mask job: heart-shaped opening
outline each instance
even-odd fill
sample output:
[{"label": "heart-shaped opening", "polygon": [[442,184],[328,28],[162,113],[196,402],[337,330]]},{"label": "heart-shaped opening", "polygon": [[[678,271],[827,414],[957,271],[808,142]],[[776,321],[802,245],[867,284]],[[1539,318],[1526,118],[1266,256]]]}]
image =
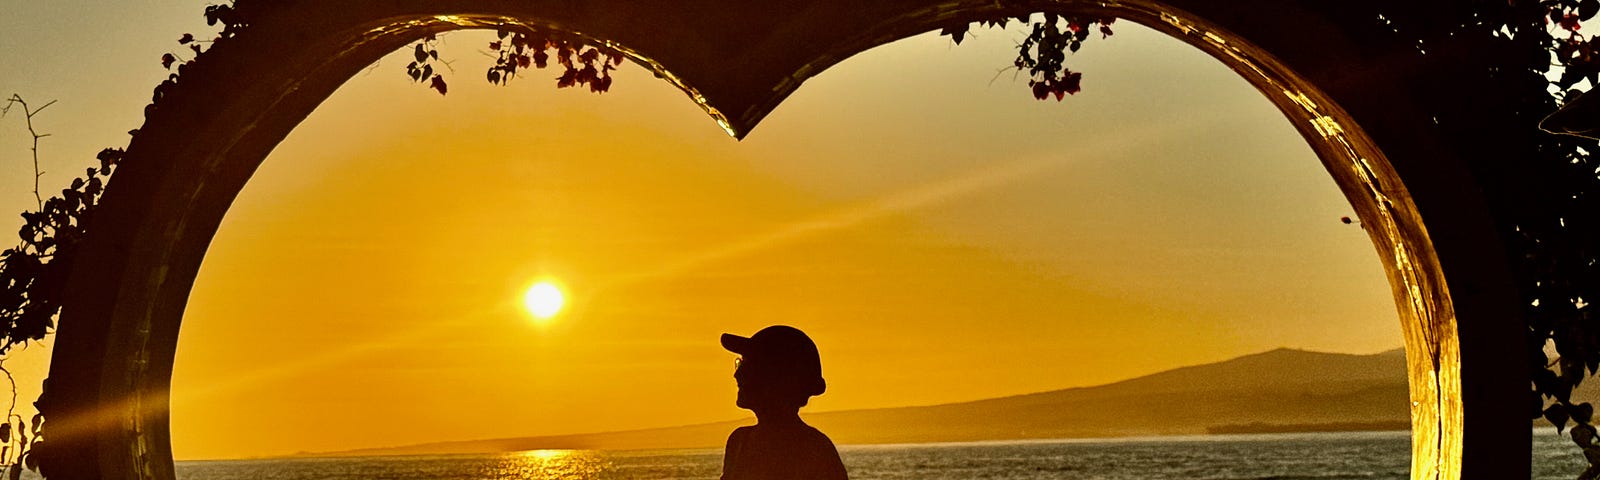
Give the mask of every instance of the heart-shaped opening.
[{"label": "heart-shaped opening", "polygon": [[[1225,14],[1233,7],[1186,5],[1202,12],[1194,15],[1159,3],[934,6],[887,3],[854,14],[815,8],[773,13],[742,6],[713,11],[675,10],[667,13],[625,2],[603,9],[537,9],[532,6],[462,7],[401,2],[354,7],[331,2],[273,10],[251,25],[252,32],[202,64],[151,111],[151,119],[129,149],[129,159],[159,158],[170,162],[130,162],[108,196],[108,223],[85,251],[105,271],[76,277],[85,285],[63,314],[62,349],[52,367],[52,398],[44,404],[54,426],[55,447],[99,460],[55,464],[94,477],[170,477],[166,402],[179,319],[206,249],[231,201],[269,151],[336,88],[382,53],[436,32],[514,21],[595,38],[610,38],[678,86],[733,134],[746,134],[804,81],[842,59],[875,46],[947,24],[1040,11],[1123,17],[1184,40],[1240,74],[1284,113],[1330,172],[1376,244],[1395,292],[1408,348],[1412,403],[1414,478],[1455,478],[1461,466],[1462,397],[1454,312],[1433,247],[1407,191],[1382,153],[1333,97],[1249,40],[1285,42],[1272,28]],[[994,180],[954,175],[950,185],[887,199],[880,205],[777,229],[774,238],[788,241],[790,228],[805,232],[888,213]],[[1022,165],[1004,173],[1019,179],[1035,174],[1034,165]],[[1245,37],[1210,22],[1219,21],[1257,36]],[[256,81],[243,85],[225,81],[242,75]],[[575,309],[584,307],[582,293],[573,295]],[[290,40],[300,48],[291,52],[280,45]],[[704,255],[714,262],[725,252]],[[799,48],[804,37],[817,41]]]},{"label": "heart-shaped opening", "polygon": [[[1011,29],[976,31],[958,47],[932,33],[859,54],[814,78],[766,118],[762,130],[738,143],[722,134],[674,89],[637,68],[616,72],[616,88],[603,95],[554,89],[537,73],[505,88],[458,81],[441,97],[392,71],[411,60],[407,47],[346,84],[276,148],[229,210],[190,296],[172,387],[174,452],[179,460],[291,456],[471,453],[448,461],[415,458],[178,463],[179,476],[224,477],[336,469],[364,477],[383,470],[509,469],[540,477],[571,471],[659,479],[679,470],[713,478],[722,466],[721,442],[749,415],[734,406],[727,353],[712,340],[725,331],[748,335],[768,324],[796,325],[813,334],[822,350],[829,391],[804,409],[807,419],[840,445],[853,475],[984,476],[1020,469],[1141,477],[1160,470],[1149,453],[1166,449],[1200,452],[1187,468],[1206,472],[1250,462],[1260,472],[1331,474],[1409,471],[1406,433],[1142,439],[1125,438],[1304,428],[1408,428],[1404,355],[1317,355],[1277,347],[1369,354],[1401,344],[1382,272],[1362,227],[1338,221],[1354,213],[1298,134],[1253,87],[1199,51],[1142,27],[1124,24],[1115,37],[1074,57],[1093,90],[1062,103],[1035,101],[1023,81],[994,75],[1026,30]],[[457,72],[479,72],[490,60],[459,56],[499,40],[489,31],[441,35],[437,47]],[[1018,444],[885,447],[885,443],[1019,440]],[[1318,463],[1303,463],[1314,447],[1346,453]],[[1043,392],[1047,406],[1003,398]],[[1160,371],[1217,362],[1190,376]],[[544,310],[559,294],[563,309]]]}]

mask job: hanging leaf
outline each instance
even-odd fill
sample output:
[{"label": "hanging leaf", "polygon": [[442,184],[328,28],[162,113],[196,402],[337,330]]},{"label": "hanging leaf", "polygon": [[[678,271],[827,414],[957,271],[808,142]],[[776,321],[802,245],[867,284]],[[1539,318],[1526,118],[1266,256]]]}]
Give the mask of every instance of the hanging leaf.
[{"label": "hanging leaf", "polygon": [[950,36],[955,44],[959,45],[963,40],[966,33],[968,32],[969,26],[968,24],[962,24],[957,26],[952,26],[941,29],[940,34],[942,36]]},{"label": "hanging leaf", "polygon": [[430,87],[438,91],[441,95],[445,95],[447,92],[447,86],[442,76],[437,74],[432,77]]},{"label": "hanging leaf", "polygon": [[1544,418],[1558,428],[1558,433],[1564,429],[1569,418],[1569,415],[1565,408],[1562,404],[1558,403],[1552,405],[1544,411]]}]

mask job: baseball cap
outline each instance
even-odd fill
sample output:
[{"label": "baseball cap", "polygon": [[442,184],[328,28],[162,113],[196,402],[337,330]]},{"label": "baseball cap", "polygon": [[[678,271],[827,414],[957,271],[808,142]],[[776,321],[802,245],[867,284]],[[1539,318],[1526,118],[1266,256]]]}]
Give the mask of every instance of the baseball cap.
[{"label": "baseball cap", "polygon": [[724,348],[745,357],[747,361],[759,364],[765,369],[775,372],[779,372],[796,380],[808,383],[814,383],[811,395],[819,395],[826,389],[821,373],[820,359],[816,345],[805,333],[793,327],[784,325],[768,326],[749,337],[725,333],[721,337],[721,343]]}]

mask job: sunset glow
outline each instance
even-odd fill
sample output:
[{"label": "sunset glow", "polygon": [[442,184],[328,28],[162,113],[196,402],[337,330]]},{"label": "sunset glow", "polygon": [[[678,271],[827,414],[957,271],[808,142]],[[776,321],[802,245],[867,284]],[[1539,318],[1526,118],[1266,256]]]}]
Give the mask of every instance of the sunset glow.
[{"label": "sunset glow", "polygon": [[[493,30],[440,34],[439,56],[453,63],[448,96],[419,85],[403,73],[412,51],[399,51],[351,78],[276,146],[223,216],[188,297],[172,372],[171,439],[179,460],[257,457],[440,442],[671,427],[743,419],[721,333],[751,334],[770,324],[794,325],[816,340],[828,387],[805,412],[932,405],[1096,385],[1283,347],[1370,354],[1401,345],[1395,304],[1372,243],[1346,200],[1303,138],[1268,99],[1228,67],[1178,40],[1120,21],[1115,36],[1073,55],[1073,69],[1086,71],[1083,91],[1061,102],[1034,100],[1025,75],[995,74],[1015,59],[1018,31],[977,30],[959,46],[931,32],[846,58],[805,81],[744,140],[732,140],[694,98],[635,62],[622,65],[605,95],[555,86],[554,73],[536,70],[503,86],[482,79]],[[201,13],[213,0],[138,3],[12,2],[0,25],[6,35],[0,93],[61,102],[34,122],[49,138],[39,146],[45,192],[65,186],[104,147],[125,145],[166,72],[158,61],[182,33],[210,31]],[[28,133],[13,114],[0,127],[0,215],[35,208]],[[45,365],[18,359],[21,399],[35,399]],[[565,450],[536,450],[518,465],[569,455]]]}]

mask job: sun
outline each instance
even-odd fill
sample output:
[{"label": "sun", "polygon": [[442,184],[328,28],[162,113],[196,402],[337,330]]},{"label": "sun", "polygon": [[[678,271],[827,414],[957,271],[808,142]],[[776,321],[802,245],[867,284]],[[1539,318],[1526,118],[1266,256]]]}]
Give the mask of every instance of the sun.
[{"label": "sun", "polygon": [[541,320],[550,319],[559,313],[565,305],[565,297],[561,290],[554,283],[541,281],[535,284],[528,289],[524,295],[523,304],[526,310],[535,318]]}]

